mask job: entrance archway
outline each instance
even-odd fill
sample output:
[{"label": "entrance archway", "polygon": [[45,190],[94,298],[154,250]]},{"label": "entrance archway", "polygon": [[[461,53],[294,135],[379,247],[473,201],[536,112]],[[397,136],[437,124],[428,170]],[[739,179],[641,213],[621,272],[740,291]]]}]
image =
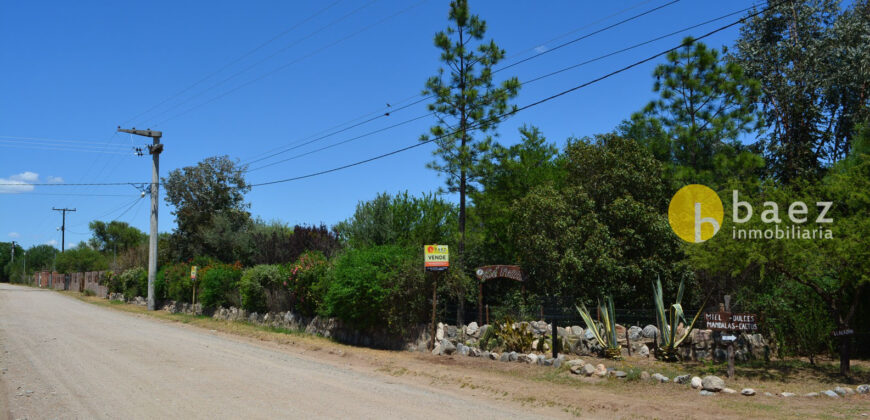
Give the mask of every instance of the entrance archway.
[{"label": "entrance archway", "polygon": [[513,265],[490,265],[477,268],[475,274],[479,281],[478,308],[478,321],[479,325],[483,325],[483,287],[485,282],[493,279],[502,278],[513,280],[520,282],[524,282],[526,278],[525,274],[519,266]]}]

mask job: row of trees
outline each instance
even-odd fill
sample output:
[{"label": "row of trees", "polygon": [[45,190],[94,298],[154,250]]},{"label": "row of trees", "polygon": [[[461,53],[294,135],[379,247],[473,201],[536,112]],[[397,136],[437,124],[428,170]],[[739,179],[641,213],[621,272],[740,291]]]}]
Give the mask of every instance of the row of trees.
[{"label": "row of trees", "polygon": [[[833,0],[775,2],[744,24],[734,48],[720,51],[689,39],[654,70],[652,88],[658,98],[627,118],[610,133],[567,140],[561,149],[547,140],[539,128],[524,125],[511,147],[501,146],[494,138],[499,122],[510,116],[520,87],[515,77],[495,81],[492,70],[505,52],[485,36],[486,22],[470,12],[466,0],[450,2],[448,29],[434,36],[444,67],[424,84],[438,122],[420,140],[437,144],[430,167],[446,176],[444,191],[458,194],[456,205],[435,195],[383,194],[358,205],[353,217],[334,226],[289,226],[252,219],[243,195],[250,189],[244,178],[245,168],[226,156],[209,158],[196,165],[172,171],[163,182],[177,225],[173,233],[160,235],[161,264],[166,289],[161,297],[182,299],[199,286],[203,299],[215,304],[233,303],[264,311],[307,295],[307,312],[335,315],[357,324],[421,322],[431,288],[419,268],[421,244],[451,244],[451,270],[440,288],[443,297],[460,308],[476,299],[472,269],[487,264],[519,264],[530,275],[521,292],[511,284],[488,286],[489,299],[514,308],[535,307],[545,300],[567,308],[579,303],[592,304],[596,296],[608,294],[626,306],[647,307],[652,280],[659,277],[668,296],[684,281],[687,306],[699,306],[708,295],[714,303],[724,294],[735,296],[734,309],[759,312],[781,355],[813,355],[833,351],[830,330],[867,325],[870,310],[859,305],[867,285],[870,188],[868,155],[870,111],[870,1],[857,1],[844,11]],[[726,219],[718,236],[702,244],[683,243],[671,230],[666,217],[669,200],[680,187],[696,182],[718,191],[729,215],[732,190],[759,209],[768,201],[784,209],[792,202],[833,201],[833,240],[735,240],[730,234],[731,222]],[[129,256],[117,269],[145,266],[142,237],[110,224],[91,224],[95,239],[83,246],[104,257],[110,252]],[[202,267],[218,266],[208,283],[184,286],[185,269],[200,258]],[[318,274],[294,284],[295,267],[317,266]],[[841,370],[848,375],[848,344],[841,345]],[[743,228],[766,226],[757,212]]]}]

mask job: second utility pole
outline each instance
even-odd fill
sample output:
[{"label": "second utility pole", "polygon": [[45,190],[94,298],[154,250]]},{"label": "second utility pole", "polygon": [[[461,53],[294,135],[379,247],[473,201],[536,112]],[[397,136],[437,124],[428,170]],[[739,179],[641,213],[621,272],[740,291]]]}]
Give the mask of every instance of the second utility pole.
[{"label": "second utility pole", "polygon": [[65,216],[66,212],[74,212],[77,210],[75,209],[71,209],[65,208],[61,209],[53,208],[54,211],[60,211],[63,213],[62,218],[62,224],[61,229],[62,235],[62,239],[61,243],[62,247],[62,254],[65,250]]},{"label": "second utility pole", "polygon": [[159,154],[163,151],[163,146],[160,142],[163,132],[150,130],[124,129],[118,127],[118,132],[128,133],[152,138],[154,143],[148,146],[149,153],[152,155],[152,182],[150,187],[151,197],[151,208],[150,227],[149,250],[148,278],[147,287],[147,310],[155,310],[155,305],[154,286],[157,269],[158,218],[159,163]]}]

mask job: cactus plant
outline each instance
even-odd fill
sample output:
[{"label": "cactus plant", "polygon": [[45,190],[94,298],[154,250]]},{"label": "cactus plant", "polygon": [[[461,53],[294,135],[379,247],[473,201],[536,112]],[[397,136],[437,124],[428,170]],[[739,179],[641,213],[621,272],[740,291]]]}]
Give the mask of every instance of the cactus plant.
[{"label": "cactus plant", "polygon": [[577,308],[588,329],[593,332],[595,338],[604,349],[605,357],[616,360],[622,360],[621,348],[617,338],[615,316],[615,312],[612,298],[606,295],[604,305],[599,301],[598,308],[603,319],[604,335],[602,336],[597,325],[583,304]]},{"label": "cactus plant", "polygon": [[675,303],[670,306],[669,310],[665,310],[661,281],[657,278],[656,282],[653,286],[657,325],[660,332],[661,341],[654,352],[656,358],[665,361],[671,362],[679,360],[679,355],[677,349],[680,345],[690,334],[696,322],[703,310],[704,304],[702,304],[692,321],[686,325],[682,335],[678,337],[678,324],[681,319],[686,324],[686,320],[681,303],[684,290],[684,281],[680,282]]}]

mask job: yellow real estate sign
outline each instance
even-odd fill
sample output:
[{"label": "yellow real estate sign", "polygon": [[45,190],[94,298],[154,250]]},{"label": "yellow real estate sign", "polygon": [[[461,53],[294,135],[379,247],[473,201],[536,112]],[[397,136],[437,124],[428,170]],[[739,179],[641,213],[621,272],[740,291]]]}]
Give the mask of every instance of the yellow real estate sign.
[{"label": "yellow real estate sign", "polygon": [[447,245],[424,245],[424,267],[428,269],[446,269],[449,265],[449,251]]}]

